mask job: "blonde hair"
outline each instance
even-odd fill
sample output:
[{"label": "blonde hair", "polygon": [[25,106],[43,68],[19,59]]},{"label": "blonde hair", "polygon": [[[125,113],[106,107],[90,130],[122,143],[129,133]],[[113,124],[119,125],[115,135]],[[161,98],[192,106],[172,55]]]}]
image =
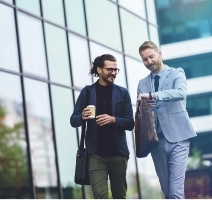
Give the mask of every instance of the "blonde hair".
[{"label": "blonde hair", "polygon": [[149,48],[155,50],[157,52],[159,52],[158,46],[153,42],[151,41],[145,41],[139,48],[139,55],[140,53],[140,52],[145,50]]}]

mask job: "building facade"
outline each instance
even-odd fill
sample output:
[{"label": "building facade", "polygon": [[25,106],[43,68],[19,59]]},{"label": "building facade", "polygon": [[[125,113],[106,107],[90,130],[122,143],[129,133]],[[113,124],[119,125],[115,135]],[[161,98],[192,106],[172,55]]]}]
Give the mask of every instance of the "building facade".
[{"label": "building facade", "polygon": [[[185,71],[187,78],[188,89],[187,104],[187,109],[193,125],[198,136],[192,140],[191,144],[188,167],[188,177],[193,176],[194,179],[190,182],[190,186],[186,185],[188,189],[187,197],[192,198],[199,198],[212,197],[212,174],[211,170],[212,162],[212,150],[211,146],[212,142],[212,65],[212,14],[211,10],[212,4],[212,0],[156,0],[157,16],[160,40],[164,63],[173,67],[182,67]],[[205,179],[201,178],[204,170],[209,172]],[[199,173],[201,169],[203,171]]]},{"label": "building facade", "polygon": [[[26,0],[0,0],[0,81],[1,85],[0,96],[0,198],[93,198],[90,186],[83,187],[74,183],[75,160],[80,136],[80,129],[71,128],[69,121],[76,100],[82,87],[94,83],[96,78],[89,76],[89,70],[95,57],[105,53],[109,53],[115,56],[120,70],[115,83],[128,88],[132,99],[133,106],[135,112],[136,94],[138,81],[149,73],[145,68],[139,56],[138,47],[146,40],[152,40],[159,45],[158,28],[157,24],[154,0],[133,0],[133,2],[126,0]],[[130,152],[127,174],[128,189],[127,198],[161,198],[162,196],[151,158],[139,159],[135,157],[134,132],[127,132],[127,139]]]}]

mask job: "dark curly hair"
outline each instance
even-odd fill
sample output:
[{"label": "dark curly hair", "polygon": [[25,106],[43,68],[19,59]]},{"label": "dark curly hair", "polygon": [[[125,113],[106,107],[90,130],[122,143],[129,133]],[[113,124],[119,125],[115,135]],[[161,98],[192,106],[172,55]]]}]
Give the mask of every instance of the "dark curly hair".
[{"label": "dark curly hair", "polygon": [[116,62],[116,59],[113,55],[109,54],[104,54],[100,56],[99,56],[94,59],[94,62],[92,62],[92,66],[93,66],[90,71],[90,74],[95,76],[98,77],[99,75],[97,71],[97,67],[103,68],[104,66],[104,62],[107,60],[111,61]]}]

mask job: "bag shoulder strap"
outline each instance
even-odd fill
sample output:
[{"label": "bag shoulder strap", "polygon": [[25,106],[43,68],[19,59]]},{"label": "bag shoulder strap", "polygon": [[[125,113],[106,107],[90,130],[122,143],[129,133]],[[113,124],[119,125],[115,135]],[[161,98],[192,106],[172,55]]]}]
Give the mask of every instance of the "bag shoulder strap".
[{"label": "bag shoulder strap", "polygon": [[92,86],[88,85],[86,87],[86,104],[85,106],[86,108],[89,102],[90,92],[90,87]]},{"label": "bag shoulder strap", "polygon": [[[81,129],[81,136],[79,149],[81,149],[81,151],[84,147],[85,133],[86,125],[86,121],[83,121],[83,123]],[[85,106],[86,108],[89,102],[90,92],[90,87],[92,86],[88,85],[86,87],[86,97],[85,102]]]}]

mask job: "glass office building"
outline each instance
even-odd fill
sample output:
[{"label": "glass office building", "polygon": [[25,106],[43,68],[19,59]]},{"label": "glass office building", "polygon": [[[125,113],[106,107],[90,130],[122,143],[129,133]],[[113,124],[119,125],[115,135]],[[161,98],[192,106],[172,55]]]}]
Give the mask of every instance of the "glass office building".
[{"label": "glass office building", "polygon": [[[212,0],[156,0],[157,16],[160,40],[164,63],[174,67],[182,67],[185,71],[187,78],[188,89],[187,104],[187,109],[192,121],[194,127],[197,133],[197,137],[191,142],[189,165],[190,167],[188,173],[192,170],[194,179],[190,182],[190,186],[186,185],[188,190],[187,197],[190,198],[207,198],[212,197],[212,172],[211,168],[212,164],[212,150],[211,146],[212,142],[212,10]],[[204,170],[203,169],[211,171],[203,178],[202,174]],[[202,170],[202,171],[198,176],[197,174]]]},{"label": "glass office building", "polygon": [[[110,53],[116,57],[120,70],[115,83],[128,88],[132,99],[133,106],[135,111],[136,93],[138,81],[149,73],[142,64],[138,51],[140,44],[147,40],[154,40],[159,46],[158,30],[154,0],[133,0],[133,3],[128,0],[5,0],[0,0],[0,135],[0,198],[93,198],[90,186],[83,187],[74,183],[75,160],[81,131],[70,126],[69,119],[80,91],[85,86],[93,83],[97,80],[89,75],[91,64],[95,57],[105,53]],[[128,145],[131,153],[128,164],[127,177],[128,187],[127,198],[161,198],[162,196],[151,158],[139,159],[135,157],[133,132],[127,131],[127,137]]]}]

